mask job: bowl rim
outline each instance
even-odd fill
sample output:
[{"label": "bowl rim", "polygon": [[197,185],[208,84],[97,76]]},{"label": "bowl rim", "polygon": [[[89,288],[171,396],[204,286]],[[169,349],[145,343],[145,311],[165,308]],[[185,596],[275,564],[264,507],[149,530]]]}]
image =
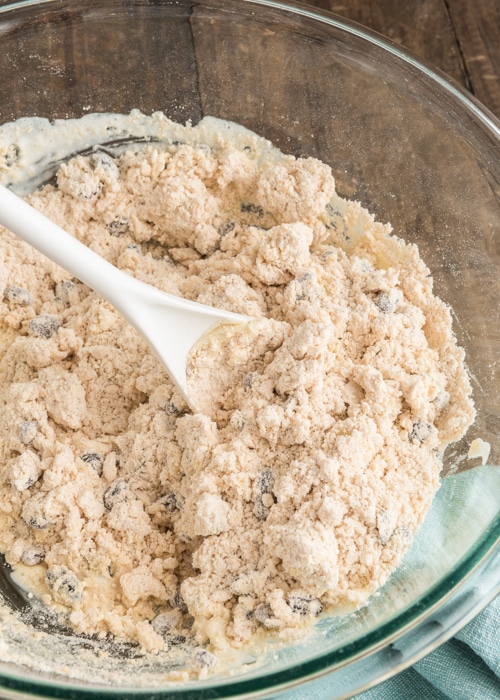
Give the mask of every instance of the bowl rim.
[{"label": "bowl rim", "polygon": [[[70,691],[71,700],[99,700],[104,692],[107,697],[119,699],[125,695],[133,700],[195,700],[206,700],[238,698],[267,698],[269,692],[277,693],[296,690],[307,683],[323,679],[353,663],[358,663],[388,647],[411,631],[416,631],[435,613],[448,603],[453,606],[455,597],[467,587],[469,580],[481,572],[495,556],[500,564],[500,514],[490,524],[479,546],[463,558],[457,566],[409,606],[378,628],[343,648],[314,657],[303,662],[256,676],[232,679],[215,677],[203,685],[193,682],[186,682],[180,686],[170,683],[163,686],[151,686],[139,687],[126,684],[114,687],[103,684],[86,686],[70,678],[38,678],[33,680],[0,670],[0,689],[13,692],[6,697],[16,697],[21,692],[24,698],[61,698],[61,691]],[[451,626],[443,625],[442,632],[423,649],[417,650],[402,662],[384,670],[381,676],[364,681],[352,688],[352,692],[361,692],[403,670],[433,650],[457,632],[500,593],[500,577],[480,601],[472,598],[462,606],[460,619]],[[353,656],[349,654],[349,649],[368,637],[371,642]],[[401,617],[407,617],[404,625],[398,626]],[[344,651],[344,658],[338,659],[340,651]],[[352,697],[350,692],[340,698]]]},{"label": "bowl rim", "polygon": [[[415,600],[379,627],[339,649],[315,656],[299,664],[265,672],[257,676],[234,678],[214,678],[201,685],[189,682],[181,685],[147,686],[143,688],[125,685],[113,687],[104,684],[85,686],[69,678],[40,679],[32,680],[0,670],[0,687],[8,692],[10,697],[18,697],[17,693],[22,692],[24,697],[43,698],[61,697],[61,690],[70,691],[72,700],[97,700],[105,692],[107,697],[154,698],[160,700],[192,698],[195,691],[197,700],[207,700],[215,698],[263,698],[270,692],[284,692],[321,678],[351,663],[367,657],[387,646],[424,621],[442,605],[448,601],[466,584],[468,580],[498,552],[500,544],[500,512],[490,523],[479,542],[458,561],[451,570]],[[379,33],[360,24],[329,11],[312,7],[296,0],[238,0],[242,6],[262,6],[309,19],[345,32],[380,48],[428,77],[488,130],[500,147],[500,120],[473,95],[452,78],[431,63]],[[0,20],[7,13],[25,9],[59,5],[60,0],[20,0],[0,6]],[[472,614],[477,614],[500,590],[500,579],[497,588],[480,606],[476,605]],[[411,659],[406,664],[384,674],[383,681],[415,660]],[[422,656],[450,636],[443,633],[442,639],[419,656]],[[461,623],[455,626],[453,634],[468,621],[466,613]],[[156,4],[172,4],[171,0],[156,0]],[[86,4],[84,0],[79,5],[84,10]]]},{"label": "bowl rim", "polygon": [[[500,116],[498,117],[468,90],[452,77],[426,59],[378,32],[358,22],[343,17],[327,10],[316,8],[311,10],[312,6],[298,0],[288,0],[284,3],[277,0],[244,0],[245,3],[272,7],[276,9],[292,11],[297,15],[307,17],[341,29],[347,29],[349,33],[363,39],[367,39],[373,44],[383,49],[424,73],[461,102],[461,104],[469,110],[486,126],[490,129],[496,137],[500,139]],[[40,0],[44,2],[51,2],[54,0]],[[27,2],[37,2],[37,0],[27,0]]]}]

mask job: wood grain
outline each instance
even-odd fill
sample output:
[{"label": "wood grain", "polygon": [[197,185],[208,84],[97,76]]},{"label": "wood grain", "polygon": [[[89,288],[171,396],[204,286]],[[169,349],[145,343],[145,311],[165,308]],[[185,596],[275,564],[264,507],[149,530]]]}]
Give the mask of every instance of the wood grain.
[{"label": "wood grain", "polygon": [[310,3],[324,8],[367,26],[409,49],[439,68],[468,88],[467,75],[455,36],[453,28],[444,0],[385,0],[377,2],[366,2],[362,0],[314,0]]},{"label": "wood grain", "polygon": [[338,14],[343,17],[360,23],[382,34],[412,51],[459,82],[496,115],[500,117],[500,1],[494,0],[397,0],[309,0],[309,4]]},{"label": "wood grain", "polygon": [[496,0],[476,0],[472,3],[461,0],[446,0],[449,13],[455,32],[458,47],[463,58],[472,92],[476,97],[496,115],[500,117],[500,2]]},{"label": "wood grain", "polygon": [[[309,131],[304,129],[303,124],[308,124],[315,112],[313,104],[318,97],[314,90],[318,75],[326,71],[324,55],[321,67],[317,63],[317,53],[310,47],[309,40],[297,34],[292,21],[287,28],[280,22],[281,16],[277,16],[276,29],[271,24],[260,22],[252,7],[238,6],[238,12],[247,12],[246,22],[232,21],[231,13],[198,7],[193,10],[191,25],[197,59],[198,81],[203,112],[236,122],[260,134],[265,134],[274,144],[288,153],[317,155],[314,132],[316,125],[311,123]],[[293,119],[289,119],[288,108],[293,103]],[[325,92],[320,88],[319,97]],[[253,51],[247,51],[250,44]]]},{"label": "wood grain", "polygon": [[[309,0],[309,5],[336,13],[345,18],[361,23],[409,49],[446,73],[472,92],[483,104],[500,117],[500,0]],[[49,42],[47,47],[51,53],[47,60],[57,62],[58,55],[68,51],[68,47],[58,47]],[[91,49],[94,56],[99,57],[99,48],[97,42]],[[151,38],[154,45],[158,27],[152,27]],[[59,80],[62,85],[74,77],[66,73],[65,80]],[[72,12],[78,13],[79,5],[72,3]],[[11,1],[0,0],[0,8]],[[58,80],[55,72],[48,80]],[[182,72],[176,71],[178,77]]]},{"label": "wood grain", "polygon": [[[135,107],[146,113],[162,110],[175,121],[200,120],[201,115],[191,33],[189,24],[190,8],[172,4],[162,8],[139,4],[121,7],[110,13],[103,12],[97,0],[76,3],[67,0],[47,6],[42,17],[33,13],[30,7],[17,12],[17,21],[3,28],[0,56],[0,124],[30,114],[55,118],[78,117],[89,110],[127,113]],[[11,80],[1,78],[15,75],[23,90],[13,90]]]}]

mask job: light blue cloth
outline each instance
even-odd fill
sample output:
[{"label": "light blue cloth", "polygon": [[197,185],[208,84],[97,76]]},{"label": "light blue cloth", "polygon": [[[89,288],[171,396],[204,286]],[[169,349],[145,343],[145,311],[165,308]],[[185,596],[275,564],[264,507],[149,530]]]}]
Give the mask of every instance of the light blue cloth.
[{"label": "light blue cloth", "polygon": [[500,700],[500,595],[453,638],[419,661],[411,668],[365,692],[354,696],[356,700]]}]

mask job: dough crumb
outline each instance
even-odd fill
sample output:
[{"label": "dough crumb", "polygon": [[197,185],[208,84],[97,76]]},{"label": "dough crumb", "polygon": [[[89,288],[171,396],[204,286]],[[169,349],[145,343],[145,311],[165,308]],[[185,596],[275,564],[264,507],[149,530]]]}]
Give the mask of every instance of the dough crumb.
[{"label": "dough crumb", "polygon": [[490,443],[484,441],[480,438],[477,438],[470,443],[468,454],[468,459],[481,458],[481,462],[483,466],[487,464],[490,453],[491,447]]}]

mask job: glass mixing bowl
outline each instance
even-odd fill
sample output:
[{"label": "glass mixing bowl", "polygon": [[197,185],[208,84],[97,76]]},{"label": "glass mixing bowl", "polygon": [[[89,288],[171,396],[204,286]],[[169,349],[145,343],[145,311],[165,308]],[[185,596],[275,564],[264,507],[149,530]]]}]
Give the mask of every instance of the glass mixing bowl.
[{"label": "glass mixing bowl", "polygon": [[[36,627],[38,636],[28,645],[24,633],[7,634],[5,619],[0,634],[0,684],[2,697],[141,698],[305,698],[309,688],[317,699],[345,697],[409,664],[451,634],[491,599],[500,586],[500,467],[496,466],[500,455],[500,303],[500,130],[496,119],[444,75],[433,71],[404,50],[356,25],[300,5],[238,0],[28,0],[0,6],[0,124],[26,116],[57,118],[77,117],[93,112],[162,111],[176,121],[197,123],[205,114],[233,120],[266,137],[288,154],[316,156],[332,166],[341,196],[357,199],[381,220],[391,222],[397,235],[417,244],[434,277],[436,292],[453,307],[456,334],[467,354],[478,416],[467,437],[445,454],[443,486],[419,536],[400,569],[366,607],[354,613],[321,619],[308,639],[252,657],[247,654],[245,667],[234,666],[231,675],[176,686],[163,683],[164,670],[153,658],[136,656],[132,648],[96,646],[95,640],[79,639],[63,630],[47,628],[36,616],[26,617],[25,602],[15,591],[4,566],[2,587],[6,604]],[[468,443],[477,436],[491,444],[490,466],[467,459]],[[106,669],[120,673],[121,685],[107,681]]]}]

